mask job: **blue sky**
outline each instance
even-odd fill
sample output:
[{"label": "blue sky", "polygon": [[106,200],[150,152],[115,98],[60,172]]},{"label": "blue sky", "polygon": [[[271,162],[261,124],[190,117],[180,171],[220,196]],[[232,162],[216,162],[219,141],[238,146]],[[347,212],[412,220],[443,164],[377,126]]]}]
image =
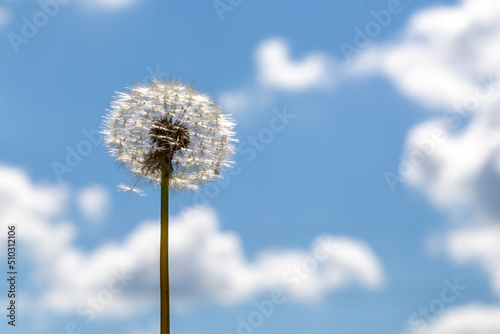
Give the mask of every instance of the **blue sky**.
[{"label": "blue sky", "polygon": [[[237,168],[227,173],[226,180],[193,192],[178,193],[171,199],[172,321],[174,334],[290,333],[362,333],[455,334],[500,332],[500,213],[497,208],[500,183],[499,75],[500,7],[494,0],[329,2],[241,1],[80,0],[64,1],[1,1],[0,6],[0,207],[1,239],[5,240],[8,225],[17,224],[19,237],[18,318],[15,330],[2,319],[2,332],[49,333],[80,332],[141,334],[158,332],[158,246],[159,190],[145,188],[146,197],[117,191],[117,184],[134,180],[117,166],[95,135],[115,93],[134,83],[172,75],[213,96],[236,120],[240,145],[236,156]],[[332,246],[326,259],[315,258],[315,251],[324,244]],[[309,262],[315,265],[304,277],[290,274],[291,268],[307,268]],[[285,303],[273,303],[270,295],[279,290],[285,295]],[[123,290],[110,292],[110,282],[123,282]],[[257,305],[271,305],[272,311],[262,311]],[[97,298],[97,306],[90,306],[88,299]],[[9,303],[2,291],[1,305]],[[54,166],[66,166],[64,174]]]}]

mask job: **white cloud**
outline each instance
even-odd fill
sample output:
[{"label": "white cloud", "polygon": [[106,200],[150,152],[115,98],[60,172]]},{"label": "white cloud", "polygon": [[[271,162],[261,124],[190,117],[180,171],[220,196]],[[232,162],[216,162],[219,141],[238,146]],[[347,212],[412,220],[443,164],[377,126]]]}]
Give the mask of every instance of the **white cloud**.
[{"label": "white cloud", "polygon": [[[153,221],[140,223],[123,241],[106,243],[88,253],[75,246],[76,237],[74,225],[62,219],[70,192],[63,186],[44,186],[33,183],[26,174],[12,167],[0,166],[0,210],[0,221],[3,225],[15,222],[18,226],[24,264],[28,262],[32,265],[25,273],[33,290],[22,293],[28,298],[30,311],[39,314],[44,312],[71,313],[78,309],[79,314],[87,319],[95,317],[136,315],[138,310],[145,311],[155,309],[158,305],[159,267],[159,222]],[[377,257],[364,243],[344,237],[325,236],[316,240],[310,250],[264,250],[251,262],[245,257],[240,237],[233,232],[221,231],[216,213],[210,208],[189,209],[180,216],[172,218],[170,223],[171,299],[175,307],[184,307],[204,303],[228,305],[247,301],[261,292],[276,288],[284,290],[292,301],[305,302],[320,300],[326,293],[351,285],[359,285],[370,289],[379,287],[383,281],[383,273]],[[126,286],[121,292],[112,290],[121,286],[120,282],[125,282]]]},{"label": "white cloud", "polygon": [[[443,118],[429,121],[417,125],[409,132],[404,156],[407,162],[403,167],[410,172],[405,176],[411,185],[421,189],[427,194],[434,204],[441,208],[468,208],[478,221],[494,221],[500,218],[500,210],[495,200],[500,194],[500,126],[494,122],[490,113],[473,115],[467,120],[457,114],[451,115],[464,124],[464,128],[455,132]],[[443,133],[439,140],[433,140],[433,134],[436,130]]]},{"label": "white cloud", "polygon": [[84,217],[88,220],[92,222],[98,222],[102,220],[106,215],[109,208],[110,202],[110,195],[108,190],[104,187],[100,185],[93,185],[85,188],[78,193],[77,198],[77,204],[79,209]]},{"label": "white cloud", "polygon": [[492,307],[476,304],[472,304],[447,311],[436,320],[429,325],[419,326],[410,332],[413,334],[493,334],[500,333],[500,307]]},{"label": "white cloud", "polygon": [[261,83],[270,87],[290,91],[297,91],[325,86],[331,81],[329,61],[327,57],[320,52],[311,53],[300,61],[294,61],[290,56],[290,49],[288,44],[285,40],[277,38],[272,38],[262,42],[257,49],[255,56],[258,73],[258,79]]},{"label": "white cloud", "polygon": [[237,89],[223,92],[219,97],[218,102],[227,110],[233,114],[242,114],[251,108],[255,108],[259,103],[258,92],[254,89],[246,88]]},{"label": "white cloud", "polygon": [[252,101],[252,97],[249,91],[244,89],[239,89],[234,91],[227,91],[222,93],[219,98],[220,103],[226,108],[234,112],[235,111],[244,110]]},{"label": "white cloud", "polygon": [[225,91],[220,96],[220,100],[223,106],[234,113],[240,113],[247,111],[264,108],[271,104],[276,93],[280,92],[295,93],[331,87],[334,82],[333,77],[335,68],[334,59],[321,52],[309,52],[304,58],[296,60],[291,57],[291,50],[289,42],[283,38],[273,37],[264,40],[257,46],[254,57],[256,72],[255,76],[247,87]]}]

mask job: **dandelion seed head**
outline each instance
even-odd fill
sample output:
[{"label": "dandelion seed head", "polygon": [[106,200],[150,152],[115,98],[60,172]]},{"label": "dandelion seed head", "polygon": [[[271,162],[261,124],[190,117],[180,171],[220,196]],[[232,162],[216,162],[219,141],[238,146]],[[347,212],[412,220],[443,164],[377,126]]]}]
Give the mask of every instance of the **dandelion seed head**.
[{"label": "dandelion seed head", "polygon": [[162,176],[167,172],[170,177],[170,185],[174,190],[189,189],[197,190],[201,185],[222,177],[222,172],[233,165],[232,157],[235,150],[234,123],[229,115],[223,113],[213,100],[206,95],[196,92],[191,86],[172,80],[153,79],[149,84],[139,84],[129,87],[128,92],[119,92],[112,104],[103,126],[104,139],[110,152],[122,166],[142,181],[160,185]]}]

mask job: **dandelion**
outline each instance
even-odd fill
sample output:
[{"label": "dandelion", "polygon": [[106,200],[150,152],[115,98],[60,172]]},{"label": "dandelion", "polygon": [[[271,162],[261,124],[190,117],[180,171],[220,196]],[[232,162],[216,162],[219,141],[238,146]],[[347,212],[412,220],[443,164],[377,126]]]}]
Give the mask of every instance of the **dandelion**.
[{"label": "dandelion", "polygon": [[[124,93],[118,93],[103,124],[103,135],[111,155],[115,156],[119,164],[136,177],[138,185],[151,184],[161,187],[160,289],[161,309],[161,334],[169,333],[168,242],[168,205],[169,189],[178,190],[186,189],[197,190],[202,185],[222,177],[222,172],[233,165],[232,157],[235,150],[234,123],[228,115],[223,113],[213,100],[206,95],[198,93],[190,86],[175,80],[166,81],[154,78],[149,84],[137,84],[131,87]],[[132,191],[143,194],[138,186],[131,187],[123,184],[118,187],[126,191]]]}]

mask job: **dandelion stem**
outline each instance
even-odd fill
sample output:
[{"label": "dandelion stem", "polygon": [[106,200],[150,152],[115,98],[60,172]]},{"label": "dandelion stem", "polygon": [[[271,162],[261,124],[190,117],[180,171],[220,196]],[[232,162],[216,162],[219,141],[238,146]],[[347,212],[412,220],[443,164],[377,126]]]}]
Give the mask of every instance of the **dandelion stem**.
[{"label": "dandelion stem", "polygon": [[169,203],[169,182],[171,173],[164,171],[161,182],[161,217],[160,222],[161,226],[160,255],[160,312],[161,334],[170,334],[169,290],[169,272],[168,249],[168,225]]}]

